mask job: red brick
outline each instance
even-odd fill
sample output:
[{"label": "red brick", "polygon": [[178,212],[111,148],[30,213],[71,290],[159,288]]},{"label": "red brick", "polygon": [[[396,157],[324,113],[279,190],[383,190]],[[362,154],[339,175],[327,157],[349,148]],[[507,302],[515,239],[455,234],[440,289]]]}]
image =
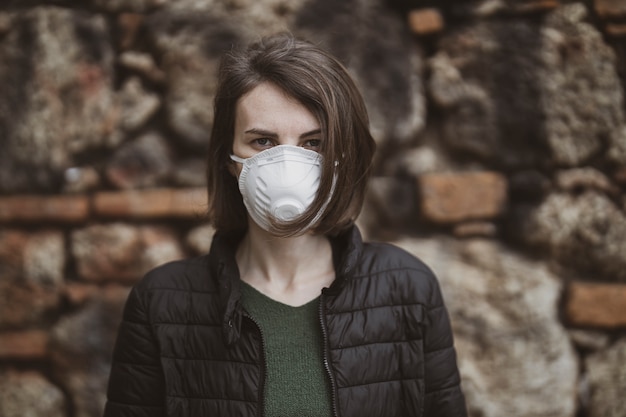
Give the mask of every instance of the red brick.
[{"label": "red brick", "polygon": [[193,218],[204,217],[207,209],[207,193],[205,188],[201,187],[199,188],[181,189],[173,190],[172,195],[171,208],[172,216],[177,217]]},{"label": "red brick", "polygon": [[72,283],[66,285],[63,291],[65,298],[73,305],[81,305],[95,297],[100,291],[100,287],[96,285],[85,284],[79,283]]},{"label": "red brick", "polygon": [[89,215],[89,202],[87,197],[73,195],[45,196],[19,195],[18,196],[0,197],[0,222],[81,222],[86,220]]},{"label": "red brick", "polygon": [[494,237],[497,233],[497,228],[494,223],[488,222],[473,221],[459,224],[454,227],[453,234],[457,237],[461,238],[470,237]]},{"label": "red brick", "polygon": [[117,192],[98,192],[94,197],[93,205],[95,214],[104,217],[127,218],[148,218],[148,219],[169,217],[186,218],[194,218],[202,216],[206,206],[206,191],[202,188],[194,188],[190,189],[165,189],[137,190]]},{"label": "red brick", "polygon": [[47,332],[38,330],[7,332],[0,333],[0,358],[5,359],[40,359],[48,356],[48,346],[49,336]]},{"label": "red brick", "polygon": [[623,24],[607,24],[605,28],[606,33],[611,36],[614,37],[626,37],[626,24],[621,23]]},{"label": "red brick", "polygon": [[594,5],[596,12],[600,17],[605,18],[611,18],[626,17],[626,2],[623,0],[594,0]]},{"label": "red brick", "polygon": [[409,12],[408,17],[409,25],[413,33],[420,35],[426,35],[441,32],[444,27],[444,20],[440,10],[433,8],[426,8],[424,9],[417,9]]},{"label": "red brick", "polygon": [[560,6],[560,0],[529,0],[531,1],[521,2],[514,6],[514,11],[521,13],[530,13],[548,11],[552,10]]},{"label": "red brick", "polygon": [[583,326],[609,328],[626,327],[626,284],[591,283],[573,282],[569,287],[566,304],[566,314],[568,322],[574,326]]},{"label": "red brick", "polygon": [[171,198],[171,190],[167,189],[157,189],[153,190],[135,190],[119,192],[100,192],[95,194],[93,202],[94,214],[99,216],[124,218],[128,217],[147,218],[162,217],[167,215]]},{"label": "red brick", "polygon": [[64,289],[64,295],[68,302],[75,306],[81,306],[93,300],[98,299],[109,301],[113,301],[127,297],[130,290],[129,286],[122,283],[108,283],[105,285],[99,285],[79,283],[74,282],[66,285]]},{"label": "red brick", "polygon": [[427,220],[437,223],[453,223],[478,219],[489,219],[497,217],[504,211],[507,197],[507,181],[502,175],[492,172],[474,172],[472,173],[424,174],[418,177],[418,185],[420,196],[421,213]]}]

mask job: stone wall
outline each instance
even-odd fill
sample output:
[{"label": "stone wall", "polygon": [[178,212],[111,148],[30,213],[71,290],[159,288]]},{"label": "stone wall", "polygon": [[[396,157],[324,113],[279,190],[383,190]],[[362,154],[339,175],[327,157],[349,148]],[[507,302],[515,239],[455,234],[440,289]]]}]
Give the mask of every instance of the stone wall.
[{"label": "stone wall", "polygon": [[624,98],[626,70],[626,2],[619,0],[468,0],[429,2],[406,0],[56,0],[3,0],[0,13],[0,416],[92,417],[101,415],[116,328],[129,288],[151,267],[172,259],[205,253],[213,232],[205,223],[204,159],[219,55],[233,44],[285,29],[324,45],[344,61],[364,92],[379,149],[370,190],[359,224],[367,238],[394,242],[425,260],[439,276],[452,319],[470,415],[474,417],[622,417],[626,415],[626,205],[626,123]]}]

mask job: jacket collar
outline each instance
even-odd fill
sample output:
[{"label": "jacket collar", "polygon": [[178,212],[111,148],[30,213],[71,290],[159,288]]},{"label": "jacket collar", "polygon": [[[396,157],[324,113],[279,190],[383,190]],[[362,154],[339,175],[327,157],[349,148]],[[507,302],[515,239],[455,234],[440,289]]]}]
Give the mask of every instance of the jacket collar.
[{"label": "jacket collar", "polygon": [[[239,339],[243,312],[241,304],[240,276],[235,256],[239,243],[244,236],[244,232],[232,233],[223,233],[217,232],[214,236],[209,254],[209,265],[211,276],[217,278],[218,288],[222,314],[222,329],[227,345],[231,345]],[[346,280],[352,276],[357,265],[362,251],[363,244],[360,232],[357,227],[353,225],[349,229],[330,239],[333,255],[336,277],[330,287],[323,290],[323,294],[330,295],[338,294]]]},{"label": "jacket collar", "polygon": [[330,239],[333,253],[333,259],[336,277],[329,289],[325,289],[324,293],[333,294],[339,291],[344,284],[346,280],[352,276],[357,265],[362,252],[363,244],[361,235],[359,229],[354,225],[336,237]]}]

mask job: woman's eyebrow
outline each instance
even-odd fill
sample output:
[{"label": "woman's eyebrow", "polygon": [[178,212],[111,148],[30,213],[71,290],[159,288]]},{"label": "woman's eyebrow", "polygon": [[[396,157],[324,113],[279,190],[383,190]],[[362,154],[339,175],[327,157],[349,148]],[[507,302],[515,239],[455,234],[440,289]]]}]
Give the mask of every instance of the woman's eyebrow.
[{"label": "woman's eyebrow", "polygon": [[300,134],[300,138],[308,137],[309,136],[318,135],[321,133],[321,129],[315,129],[308,132],[306,132],[301,135]]},{"label": "woman's eyebrow", "polygon": [[267,137],[277,138],[278,136],[276,133],[269,131],[261,129],[256,128],[252,128],[252,129],[247,130],[243,133],[249,134],[253,134],[262,136]]},{"label": "woman's eyebrow", "polygon": [[[269,131],[261,129],[256,128],[252,128],[246,131],[243,133],[248,134],[253,134],[262,136],[266,137],[277,138],[278,136],[276,133]],[[321,133],[321,129],[315,129],[304,133],[300,135],[300,138],[303,138],[311,136],[318,135]]]}]

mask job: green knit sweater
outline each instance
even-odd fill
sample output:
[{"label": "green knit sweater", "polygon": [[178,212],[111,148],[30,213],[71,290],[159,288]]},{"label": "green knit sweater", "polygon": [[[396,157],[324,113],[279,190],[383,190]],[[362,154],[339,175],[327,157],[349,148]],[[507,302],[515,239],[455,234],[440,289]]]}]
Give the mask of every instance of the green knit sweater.
[{"label": "green knit sweater", "polygon": [[242,288],[242,299],[244,308],[258,324],[262,332],[265,348],[266,365],[265,392],[265,417],[317,416],[331,416],[331,405],[330,390],[323,363],[322,337],[318,311],[319,305],[319,298],[299,307],[293,307],[276,301],[266,296],[244,282]]}]

